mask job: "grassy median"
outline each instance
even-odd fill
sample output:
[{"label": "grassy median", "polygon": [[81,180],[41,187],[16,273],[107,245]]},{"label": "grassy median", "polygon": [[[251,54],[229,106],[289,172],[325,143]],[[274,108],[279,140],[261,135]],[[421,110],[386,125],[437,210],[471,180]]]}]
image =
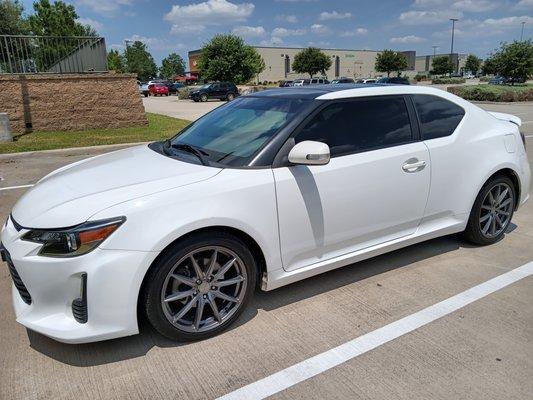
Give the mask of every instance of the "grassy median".
[{"label": "grassy median", "polygon": [[453,86],[448,88],[448,92],[455,94],[467,100],[474,101],[508,102],[527,101],[533,101],[533,84],[518,84],[513,86],[509,85],[501,85],[479,84],[481,85],[463,86]]},{"label": "grassy median", "polygon": [[184,127],[190,123],[190,121],[173,118],[156,114],[147,113],[148,126],[123,128],[105,129],[95,129],[83,131],[61,131],[37,132],[16,136],[14,142],[6,143],[0,143],[0,154],[7,153],[81,147],[114,144],[153,141],[168,138],[172,136]]}]

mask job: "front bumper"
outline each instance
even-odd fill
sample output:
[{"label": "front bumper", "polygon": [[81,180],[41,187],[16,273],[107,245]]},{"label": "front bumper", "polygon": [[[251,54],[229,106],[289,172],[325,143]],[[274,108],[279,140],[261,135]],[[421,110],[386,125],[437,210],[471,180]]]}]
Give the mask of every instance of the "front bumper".
[{"label": "front bumper", "polygon": [[[70,258],[50,258],[36,255],[41,245],[19,239],[27,230],[17,231],[11,220],[2,228],[1,241],[11,259],[12,263],[32,299],[29,303],[21,296],[21,292],[13,285],[12,297],[17,321],[26,327],[59,341],[67,343],[83,343],[109,339],[138,333],[137,316],[137,303],[139,291],[146,271],[158,253],[117,250],[105,250],[98,248],[86,255]],[[87,323],[79,323],[74,316],[72,306],[73,300],[80,298],[83,274],[86,274],[87,313],[88,317]]]}]

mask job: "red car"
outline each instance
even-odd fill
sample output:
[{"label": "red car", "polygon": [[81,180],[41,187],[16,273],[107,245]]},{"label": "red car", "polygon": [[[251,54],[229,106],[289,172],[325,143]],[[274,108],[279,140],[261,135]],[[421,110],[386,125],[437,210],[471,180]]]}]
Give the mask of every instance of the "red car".
[{"label": "red car", "polygon": [[154,83],[156,84],[151,84],[149,87],[149,94],[155,96],[159,95],[161,96],[166,95],[164,96],[169,96],[169,90],[167,86],[161,83]]}]

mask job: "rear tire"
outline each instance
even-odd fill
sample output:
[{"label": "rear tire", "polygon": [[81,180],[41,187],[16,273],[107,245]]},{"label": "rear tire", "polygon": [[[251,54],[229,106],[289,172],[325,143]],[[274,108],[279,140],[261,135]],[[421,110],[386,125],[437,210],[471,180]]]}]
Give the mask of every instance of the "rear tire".
[{"label": "rear tire", "polygon": [[463,235],[468,241],[478,245],[487,245],[492,244],[502,239],[511,221],[513,215],[516,202],[516,190],[512,181],[507,177],[502,175],[498,175],[488,181],[480,191],[475,201],[469,217],[468,223]]},{"label": "rear tire", "polygon": [[[236,236],[223,232],[205,232],[188,237],[175,243],[153,266],[146,277],[141,298],[145,313],[150,323],[159,333],[173,340],[184,341],[199,340],[214,336],[228,328],[239,316],[245,308],[251,297],[256,284],[257,274],[257,267],[252,254],[246,245]],[[229,269],[223,270],[230,263]],[[195,267],[192,260],[196,261]]]},{"label": "rear tire", "polygon": [[208,99],[207,95],[203,94],[200,96],[200,100],[203,102],[207,102],[208,100]]},{"label": "rear tire", "polygon": [[233,93],[228,93],[226,97],[227,101],[229,102],[233,100],[234,100],[235,96]]}]

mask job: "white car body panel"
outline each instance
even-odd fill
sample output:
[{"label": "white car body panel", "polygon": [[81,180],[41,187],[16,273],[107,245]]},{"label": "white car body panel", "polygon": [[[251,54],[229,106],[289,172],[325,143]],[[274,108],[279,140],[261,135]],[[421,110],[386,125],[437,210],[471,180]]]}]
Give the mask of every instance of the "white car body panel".
[{"label": "white car body panel", "polygon": [[[204,228],[223,227],[247,235],[261,250],[265,263],[262,278],[262,289],[269,290],[339,267],[428,239],[464,230],[473,203],[480,189],[490,176],[503,169],[511,170],[520,185],[519,205],[528,199],[530,169],[518,129],[519,118],[486,111],[449,93],[425,87],[400,85],[396,86],[373,86],[329,92],[315,98],[323,101],[353,97],[419,93],[440,96],[464,107],[466,115],[451,136],[333,158],[325,165],[266,168],[214,168],[172,159],[140,146],[95,157],[66,166],[50,174],[22,196],[13,209],[13,218],[24,227],[45,229],[67,227],[90,221],[125,216],[127,221],[95,250],[82,256],[62,259],[38,256],[39,244],[20,239],[27,229],[17,231],[10,220],[3,226],[0,238],[34,300],[31,305],[25,304],[14,287],[13,298],[17,320],[25,326],[63,342],[78,343],[109,339],[137,333],[137,300],[144,277],[157,256],[172,243],[187,234]],[[81,273],[87,273],[89,321],[81,325],[73,318],[70,304],[79,294]],[[402,165],[411,158],[426,161],[425,168],[415,173],[403,172]]]}]

